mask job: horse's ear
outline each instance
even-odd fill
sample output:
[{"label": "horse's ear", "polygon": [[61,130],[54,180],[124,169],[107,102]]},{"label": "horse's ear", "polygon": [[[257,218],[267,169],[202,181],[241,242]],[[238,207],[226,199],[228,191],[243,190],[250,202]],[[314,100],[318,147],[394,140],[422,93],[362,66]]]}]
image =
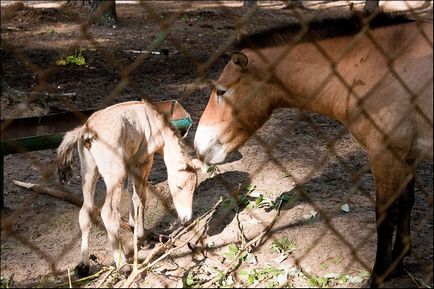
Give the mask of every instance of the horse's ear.
[{"label": "horse's ear", "polygon": [[249,60],[247,56],[243,53],[241,52],[235,52],[231,54],[231,60],[237,65],[241,67],[241,69],[245,69],[245,68],[247,65]]}]

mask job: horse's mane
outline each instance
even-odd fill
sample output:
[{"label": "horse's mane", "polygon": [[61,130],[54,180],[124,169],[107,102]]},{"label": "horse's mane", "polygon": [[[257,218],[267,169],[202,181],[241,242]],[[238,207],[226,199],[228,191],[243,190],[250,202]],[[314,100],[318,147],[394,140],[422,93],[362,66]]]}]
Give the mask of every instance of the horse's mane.
[{"label": "horse's mane", "polygon": [[[345,17],[335,18],[331,18],[313,21],[308,24],[308,30],[302,33],[302,25],[299,23],[292,23],[243,36],[234,44],[234,49],[239,50],[246,48],[263,48],[284,45],[296,40],[298,42],[307,42],[337,37],[354,35],[362,29],[363,25],[363,18],[367,16],[354,13]],[[371,29],[415,21],[408,18],[405,14],[399,13],[392,14],[390,13],[380,12],[368,22]]]}]

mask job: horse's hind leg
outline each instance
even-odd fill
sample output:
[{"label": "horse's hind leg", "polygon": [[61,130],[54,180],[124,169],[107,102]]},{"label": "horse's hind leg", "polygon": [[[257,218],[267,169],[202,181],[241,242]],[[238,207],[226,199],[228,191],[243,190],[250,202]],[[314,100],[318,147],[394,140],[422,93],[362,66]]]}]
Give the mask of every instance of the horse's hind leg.
[{"label": "horse's hind leg", "polygon": [[119,152],[106,145],[97,142],[93,142],[91,150],[95,160],[98,166],[99,172],[103,178],[107,189],[105,201],[101,211],[101,215],[107,234],[109,241],[112,247],[115,264],[118,268],[126,263],[126,258],[122,246],[122,242],[119,236],[120,221],[121,217],[119,207],[122,193],[124,190],[124,186],[127,175],[122,153]]},{"label": "horse's hind leg", "polygon": [[113,250],[113,257],[117,268],[123,265],[126,261],[121,242],[122,242],[119,236],[120,221],[121,217],[119,209],[119,206],[124,183],[126,176],[125,172],[122,172],[119,176],[119,174],[109,176],[109,181],[107,177],[103,176],[107,187],[107,193],[105,201],[103,207],[101,211],[101,216],[107,231],[108,238]]},{"label": "horse's hind leg", "polygon": [[94,209],[94,196],[96,183],[99,175],[95,162],[88,150],[80,146],[79,148],[79,152],[81,164],[82,179],[83,203],[79,215],[79,221],[82,237],[81,244],[80,261],[76,268],[76,271],[79,276],[87,276],[89,273],[89,251],[88,247],[89,241],[89,233],[91,228],[92,216]]},{"label": "horse's hind leg", "polygon": [[411,249],[412,245],[411,240],[411,232],[410,227],[411,211],[414,203],[415,191],[415,180],[414,176],[408,184],[405,191],[401,195],[399,199],[399,207],[397,229],[394,246],[392,253],[392,260],[397,260],[398,264],[396,267],[394,274],[396,276],[404,274],[403,258],[411,253]]},{"label": "horse's hind leg", "polygon": [[146,238],[146,233],[144,227],[144,212],[146,197],[147,182],[153,163],[153,153],[143,163],[133,166],[130,173],[134,181],[133,190],[131,199],[132,207],[130,204],[130,226],[132,221],[134,225],[135,216],[137,216],[137,236],[140,243],[144,242]]},{"label": "horse's hind leg", "polygon": [[[376,209],[377,231],[377,248],[376,257],[371,280],[371,287],[378,287],[386,280],[395,269],[398,263],[393,257],[392,250],[393,234],[398,224],[399,203],[400,193],[404,191],[410,179],[408,176],[406,164],[398,158],[397,154],[394,154],[390,151],[384,151],[374,153],[370,152],[368,155],[376,187]],[[403,219],[400,223],[404,228],[407,222]]]}]

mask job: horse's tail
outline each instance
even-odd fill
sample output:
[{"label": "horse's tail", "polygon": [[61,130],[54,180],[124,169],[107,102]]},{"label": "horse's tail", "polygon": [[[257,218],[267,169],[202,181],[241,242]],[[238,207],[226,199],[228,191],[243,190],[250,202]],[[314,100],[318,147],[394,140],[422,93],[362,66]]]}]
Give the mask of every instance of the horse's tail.
[{"label": "horse's tail", "polygon": [[61,183],[64,183],[69,180],[72,175],[72,163],[74,155],[74,150],[78,142],[81,138],[84,131],[84,126],[80,126],[70,131],[65,134],[63,139],[57,150],[57,157],[56,161],[58,176]]}]

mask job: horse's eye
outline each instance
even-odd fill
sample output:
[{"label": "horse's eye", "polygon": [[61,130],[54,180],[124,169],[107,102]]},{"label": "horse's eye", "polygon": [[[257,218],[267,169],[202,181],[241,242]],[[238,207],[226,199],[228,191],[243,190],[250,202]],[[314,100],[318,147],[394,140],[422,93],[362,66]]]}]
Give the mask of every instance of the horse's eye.
[{"label": "horse's eye", "polygon": [[218,97],[222,97],[226,92],[226,91],[220,89],[216,89],[216,92]]},{"label": "horse's eye", "polygon": [[217,102],[220,102],[222,97],[223,97],[226,92],[227,91],[222,90],[217,88],[216,91],[217,98]]}]

